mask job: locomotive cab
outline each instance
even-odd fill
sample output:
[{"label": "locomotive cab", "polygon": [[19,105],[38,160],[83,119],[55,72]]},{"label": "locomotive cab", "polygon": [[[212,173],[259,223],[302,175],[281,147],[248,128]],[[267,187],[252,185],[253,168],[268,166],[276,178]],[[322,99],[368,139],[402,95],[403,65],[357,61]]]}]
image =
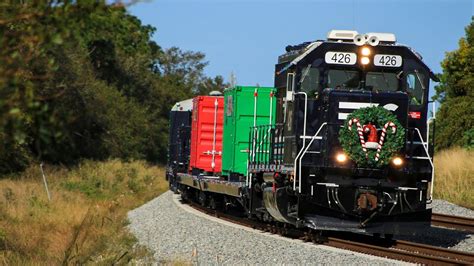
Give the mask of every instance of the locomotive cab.
[{"label": "locomotive cab", "polygon": [[409,47],[397,44],[393,34],[371,33],[361,35],[352,31],[330,31],[327,41],[317,41],[286,47],[286,53],[280,56],[275,70],[275,85],[278,97],[277,120],[272,141],[273,146],[268,164],[270,169],[275,169],[273,176],[259,175],[257,169],[253,170],[255,183],[261,180],[268,187],[262,191],[265,209],[277,220],[318,229],[329,229],[333,228],[356,232],[404,234],[430,225],[431,210],[426,208],[432,197],[433,165],[432,161],[433,149],[428,124],[428,96],[430,79],[436,80],[434,74],[423,62],[420,55]]}]

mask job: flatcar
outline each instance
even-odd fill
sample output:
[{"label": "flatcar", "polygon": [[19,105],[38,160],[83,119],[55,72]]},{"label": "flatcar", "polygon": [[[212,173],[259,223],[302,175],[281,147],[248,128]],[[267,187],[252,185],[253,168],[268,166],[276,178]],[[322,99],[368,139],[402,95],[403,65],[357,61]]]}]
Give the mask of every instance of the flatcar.
[{"label": "flatcar", "polygon": [[[250,218],[263,220],[272,223],[287,223],[299,228],[345,231],[369,234],[414,234],[430,226],[431,210],[428,206],[432,199],[434,176],[433,156],[434,120],[428,117],[430,80],[438,81],[436,77],[414,49],[396,42],[395,34],[388,33],[374,33],[360,34],[355,31],[331,30],[325,39],[287,46],[275,66],[274,87],[238,86],[224,90],[224,95],[202,96],[177,103],[171,112],[169,158],[167,173],[171,189],[182,194],[183,198],[192,199],[212,208],[238,207]],[[201,147],[193,150],[188,147]]]}]

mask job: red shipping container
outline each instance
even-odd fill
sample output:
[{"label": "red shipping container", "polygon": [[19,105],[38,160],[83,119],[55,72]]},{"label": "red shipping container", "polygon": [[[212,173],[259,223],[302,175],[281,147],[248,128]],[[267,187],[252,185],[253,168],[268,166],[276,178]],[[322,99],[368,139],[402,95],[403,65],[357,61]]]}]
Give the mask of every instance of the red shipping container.
[{"label": "red shipping container", "polygon": [[214,173],[221,172],[222,166],[222,147],[223,125],[224,101],[224,97],[220,96],[198,96],[193,99],[192,125],[191,134],[190,170],[197,169],[207,172],[212,172]]}]

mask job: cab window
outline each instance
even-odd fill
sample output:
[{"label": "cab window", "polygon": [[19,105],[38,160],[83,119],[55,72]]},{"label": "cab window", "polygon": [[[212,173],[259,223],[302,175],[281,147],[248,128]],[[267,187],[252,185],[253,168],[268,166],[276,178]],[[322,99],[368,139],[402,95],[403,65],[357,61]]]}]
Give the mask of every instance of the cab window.
[{"label": "cab window", "polygon": [[372,91],[377,92],[386,91],[390,92],[397,91],[398,89],[398,79],[396,73],[373,72],[368,72],[366,76],[366,87]]},{"label": "cab window", "polygon": [[340,70],[329,70],[328,73],[328,85],[327,87],[335,89],[346,89],[344,90],[358,89],[360,84],[360,78],[359,73],[358,71]]},{"label": "cab window", "polygon": [[406,85],[407,89],[406,91],[409,97],[410,104],[413,105],[421,105],[423,102],[423,87],[422,83],[424,80],[424,75],[418,72],[411,72],[407,74],[406,79]]},{"label": "cab window", "polygon": [[304,68],[300,79],[300,84],[301,91],[306,92],[308,96],[315,96],[318,90],[319,80],[319,69],[308,66],[308,67]]}]

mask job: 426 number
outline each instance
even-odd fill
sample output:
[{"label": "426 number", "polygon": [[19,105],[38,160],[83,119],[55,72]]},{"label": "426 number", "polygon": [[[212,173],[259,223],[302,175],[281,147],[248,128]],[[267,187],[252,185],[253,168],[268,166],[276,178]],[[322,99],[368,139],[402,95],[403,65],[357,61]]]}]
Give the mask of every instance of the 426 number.
[{"label": "426 number", "polygon": [[377,54],[374,57],[374,65],[378,66],[387,67],[400,67],[402,64],[402,57],[399,55],[398,55]]},{"label": "426 number", "polygon": [[353,65],[355,64],[357,59],[357,55],[355,53],[339,52],[332,51],[328,51],[325,55],[325,62],[329,64]]},{"label": "426 number", "polygon": [[395,56],[391,56],[387,55],[385,56],[381,56],[379,60],[379,62],[381,65],[388,66],[395,66],[397,63],[396,57]]},{"label": "426 number", "polygon": [[331,60],[335,63],[345,64],[349,64],[351,61],[351,59],[350,54],[346,53],[334,53],[334,54],[331,58]]}]

